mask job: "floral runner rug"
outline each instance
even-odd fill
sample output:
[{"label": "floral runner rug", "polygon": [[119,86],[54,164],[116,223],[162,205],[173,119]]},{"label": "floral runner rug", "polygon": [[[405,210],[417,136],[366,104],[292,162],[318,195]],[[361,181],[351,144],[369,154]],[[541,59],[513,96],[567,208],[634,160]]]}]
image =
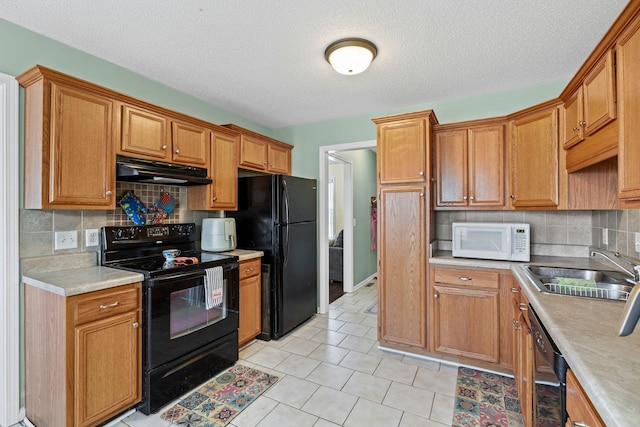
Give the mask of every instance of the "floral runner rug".
[{"label": "floral runner rug", "polygon": [[[461,366],[458,370],[456,389],[454,413],[452,427],[490,426],[495,427],[517,427],[524,426],[520,408],[520,404],[514,379],[492,373]],[[561,418],[558,407],[559,396],[556,388],[536,383],[536,391],[538,404],[537,427],[561,427]]]},{"label": "floral runner rug", "polygon": [[173,406],[162,413],[161,418],[181,426],[190,427],[216,427],[225,426],[252,402],[278,380],[276,376],[251,368],[237,364],[203,385]]}]

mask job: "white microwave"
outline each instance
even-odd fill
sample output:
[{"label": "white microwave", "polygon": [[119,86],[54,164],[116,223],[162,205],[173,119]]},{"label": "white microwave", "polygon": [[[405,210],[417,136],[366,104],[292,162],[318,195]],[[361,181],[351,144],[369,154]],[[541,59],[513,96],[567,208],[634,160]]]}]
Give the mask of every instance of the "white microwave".
[{"label": "white microwave", "polygon": [[518,223],[452,223],[452,256],[457,257],[515,261],[530,261],[530,225]]}]

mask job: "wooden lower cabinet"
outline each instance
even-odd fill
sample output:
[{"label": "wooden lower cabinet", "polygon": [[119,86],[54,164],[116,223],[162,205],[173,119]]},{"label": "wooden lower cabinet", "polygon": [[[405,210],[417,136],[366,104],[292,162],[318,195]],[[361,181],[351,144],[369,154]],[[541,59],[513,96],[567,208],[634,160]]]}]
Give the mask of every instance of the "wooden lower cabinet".
[{"label": "wooden lower cabinet", "polygon": [[500,320],[499,313],[499,272],[433,267],[431,271],[430,289],[431,337],[433,351],[498,363],[500,359],[499,340]]},{"label": "wooden lower cabinet", "polygon": [[575,376],[571,370],[568,370],[566,384],[566,407],[568,415],[567,427],[579,426],[592,427],[605,427],[605,425]]},{"label": "wooden lower cabinet", "polygon": [[534,410],[535,382],[535,346],[526,311],[523,307],[528,307],[528,301],[521,291],[519,284],[513,280],[513,293],[511,301],[513,334],[512,343],[513,366],[514,378],[520,401],[521,411],[525,427],[531,427],[535,425]]},{"label": "wooden lower cabinet", "polygon": [[239,327],[238,332],[239,346],[243,346],[252,340],[261,333],[261,258],[240,261],[240,290],[239,313]]},{"label": "wooden lower cabinet", "polygon": [[140,326],[141,294],[141,283],[136,283],[69,297],[61,296],[29,285],[25,286],[25,400],[27,417],[34,425],[52,427],[95,426],[131,407],[141,400],[141,330]]}]

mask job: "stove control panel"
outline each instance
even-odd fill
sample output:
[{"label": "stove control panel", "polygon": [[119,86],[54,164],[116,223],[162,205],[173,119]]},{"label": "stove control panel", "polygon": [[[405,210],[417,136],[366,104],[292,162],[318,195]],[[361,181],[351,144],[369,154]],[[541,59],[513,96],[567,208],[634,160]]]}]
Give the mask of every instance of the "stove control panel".
[{"label": "stove control panel", "polygon": [[138,246],[139,245],[148,245],[167,244],[185,242],[194,242],[197,240],[195,224],[191,223],[185,224],[150,225],[132,226],[110,226],[102,228],[103,243],[105,243],[107,248],[121,248],[123,244]]}]

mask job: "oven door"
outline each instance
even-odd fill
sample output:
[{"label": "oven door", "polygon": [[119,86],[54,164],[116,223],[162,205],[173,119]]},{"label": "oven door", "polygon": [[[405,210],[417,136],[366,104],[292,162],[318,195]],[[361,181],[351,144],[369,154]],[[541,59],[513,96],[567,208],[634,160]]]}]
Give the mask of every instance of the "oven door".
[{"label": "oven door", "polygon": [[209,309],[205,306],[205,274],[203,270],[150,279],[146,289],[145,306],[145,341],[144,345],[145,361],[145,369],[150,370],[194,351],[238,329],[238,302],[239,286],[238,263],[225,265],[222,303]]}]

